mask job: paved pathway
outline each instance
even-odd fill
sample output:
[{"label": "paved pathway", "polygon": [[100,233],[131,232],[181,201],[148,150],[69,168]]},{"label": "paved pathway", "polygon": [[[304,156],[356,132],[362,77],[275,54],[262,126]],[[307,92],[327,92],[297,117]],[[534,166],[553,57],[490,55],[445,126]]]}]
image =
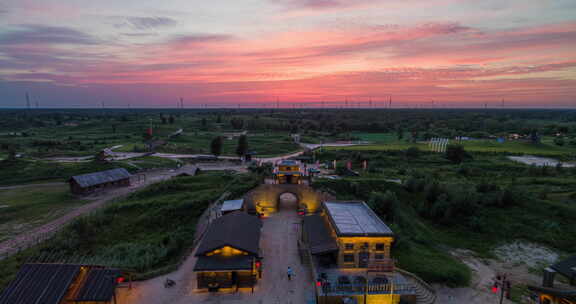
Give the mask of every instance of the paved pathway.
[{"label": "paved pathway", "polygon": [[[313,298],[313,283],[310,277],[309,270],[300,264],[297,250],[298,224],[300,219],[297,215],[295,202],[283,203],[281,211],[265,219],[262,230],[261,249],[263,256],[263,277],[258,283],[253,293],[248,289],[233,293],[209,293],[196,290],[196,279],[193,270],[196,259],[192,254],[177,271],[149,280],[135,283],[131,290],[125,288],[119,290],[119,303],[128,304],[178,304],[201,303],[260,304],[305,304],[308,300]],[[176,281],[176,286],[167,289],[162,286],[167,277]],[[292,281],[288,281],[286,271],[289,265],[294,271],[294,277]]]}]

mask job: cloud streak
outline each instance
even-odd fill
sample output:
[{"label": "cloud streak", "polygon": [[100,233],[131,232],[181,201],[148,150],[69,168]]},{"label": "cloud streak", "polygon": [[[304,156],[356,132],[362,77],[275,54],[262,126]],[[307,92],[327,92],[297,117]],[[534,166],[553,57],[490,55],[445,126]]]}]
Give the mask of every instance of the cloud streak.
[{"label": "cloud streak", "polygon": [[24,25],[19,25],[17,30],[1,34],[0,35],[0,45],[34,44],[71,44],[88,45],[100,43],[100,40],[90,35],[71,28],[56,26],[26,24]]},{"label": "cloud streak", "polygon": [[136,30],[142,30],[144,31],[176,26],[178,23],[176,20],[168,17],[125,17],[124,22],[116,24],[115,26],[121,28],[125,27],[130,28]]}]

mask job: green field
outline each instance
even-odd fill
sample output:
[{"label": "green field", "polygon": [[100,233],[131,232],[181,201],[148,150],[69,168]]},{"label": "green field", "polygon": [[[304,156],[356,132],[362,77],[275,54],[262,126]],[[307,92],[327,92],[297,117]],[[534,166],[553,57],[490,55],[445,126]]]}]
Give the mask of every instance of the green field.
[{"label": "green field", "polygon": [[[507,153],[517,155],[525,155],[547,156],[569,158],[573,158],[576,153],[576,147],[568,146],[558,146],[553,144],[551,138],[546,138],[539,144],[534,144],[524,141],[507,141],[503,143],[499,143],[494,140],[475,140],[463,141],[458,143],[464,146],[466,150],[470,152],[491,153]],[[385,151],[404,150],[411,147],[416,147],[424,151],[431,151],[431,147],[426,143],[419,142],[413,143],[397,140],[394,134],[364,134],[360,133],[355,135],[362,140],[369,141],[375,144],[370,144],[358,146],[340,147],[329,147],[326,149],[337,150],[360,151]],[[456,140],[449,143],[457,143]]]},{"label": "green field", "polygon": [[64,182],[72,176],[116,168],[124,168],[133,173],[143,169],[162,168],[176,168],[178,163],[174,160],[156,157],[148,156],[119,161],[102,163],[93,161],[81,162],[61,162],[38,160],[30,160],[4,161],[0,162],[2,169],[0,172],[0,185],[14,185],[44,182]]},{"label": "green field", "polygon": [[62,215],[74,207],[82,205],[85,201],[70,195],[69,188],[65,183],[61,185],[44,185],[40,186],[32,185],[25,187],[12,189],[0,190],[0,242],[16,234],[21,233],[48,222]]}]

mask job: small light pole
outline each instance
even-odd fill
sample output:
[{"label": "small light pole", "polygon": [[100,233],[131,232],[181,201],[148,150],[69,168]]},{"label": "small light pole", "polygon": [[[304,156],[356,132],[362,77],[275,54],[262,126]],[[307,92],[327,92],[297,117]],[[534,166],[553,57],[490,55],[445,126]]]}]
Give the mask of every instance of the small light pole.
[{"label": "small light pole", "polygon": [[496,293],[500,292],[499,300],[499,304],[503,304],[504,295],[506,292],[506,298],[509,299],[510,297],[511,288],[511,284],[509,280],[507,279],[507,275],[505,274],[501,274],[503,275],[497,275],[495,279],[494,283],[492,287],[492,293]]}]

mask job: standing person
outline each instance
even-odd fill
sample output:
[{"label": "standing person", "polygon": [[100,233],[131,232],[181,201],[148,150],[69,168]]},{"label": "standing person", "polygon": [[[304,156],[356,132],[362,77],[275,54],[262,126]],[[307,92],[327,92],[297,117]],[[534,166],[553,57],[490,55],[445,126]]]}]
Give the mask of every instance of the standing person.
[{"label": "standing person", "polygon": [[287,272],[288,280],[292,280],[291,279],[293,275],[293,272],[291,268],[292,267],[288,267]]}]

